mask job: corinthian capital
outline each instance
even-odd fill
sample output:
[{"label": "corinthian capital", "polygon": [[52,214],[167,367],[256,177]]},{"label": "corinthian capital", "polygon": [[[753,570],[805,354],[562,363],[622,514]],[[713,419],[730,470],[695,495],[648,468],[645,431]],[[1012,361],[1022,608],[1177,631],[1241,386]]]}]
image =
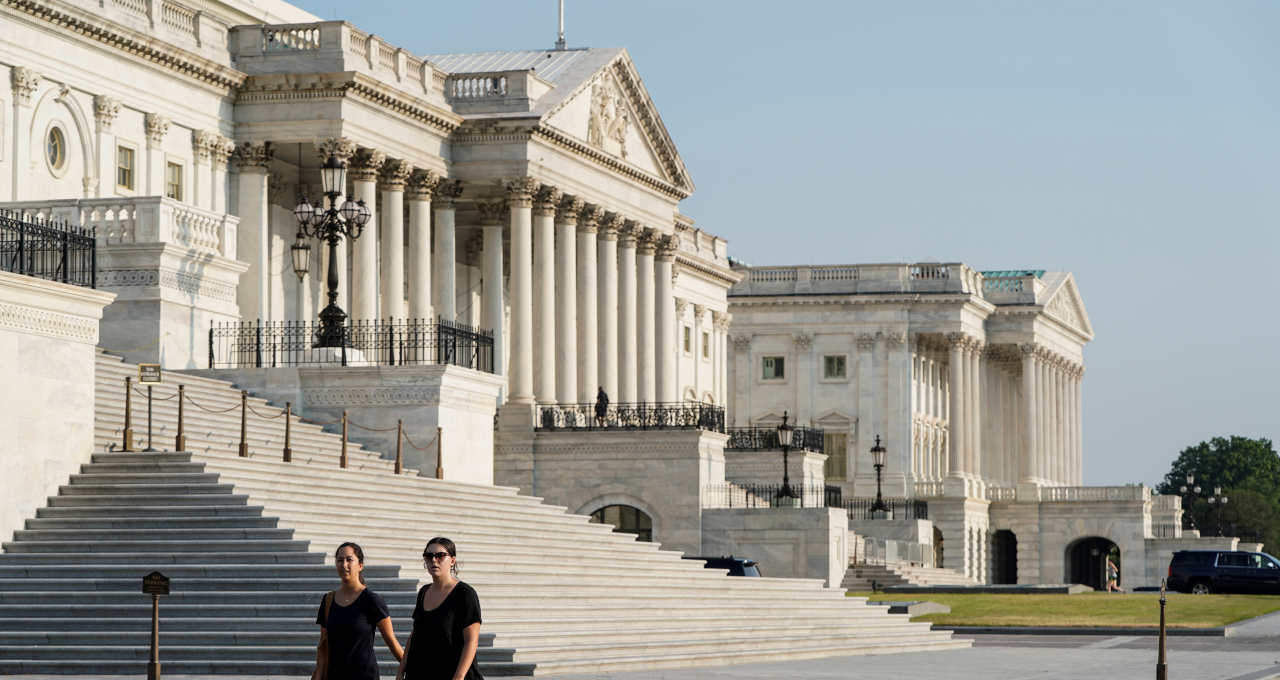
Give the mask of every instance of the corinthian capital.
[{"label": "corinthian capital", "polygon": [[153,146],[157,146],[161,144],[170,127],[171,122],[167,117],[160,114],[152,113],[147,113],[144,118],[146,137],[149,145]]},{"label": "corinthian capital", "polygon": [[533,203],[534,197],[541,187],[536,180],[531,177],[508,178],[502,182],[502,188],[506,195],[506,199],[513,205],[521,207],[530,207]]},{"label": "corinthian capital", "polygon": [[593,204],[586,204],[579,217],[578,227],[579,231],[590,233],[595,233],[604,214],[604,210],[600,206]]},{"label": "corinthian capital", "polygon": [[600,227],[601,237],[605,240],[617,240],[620,228],[624,225],[624,220],[621,215],[613,212],[606,212],[603,216],[599,223]]},{"label": "corinthian capital", "polygon": [[438,182],[434,191],[434,198],[438,206],[448,208],[454,206],[454,202],[463,194],[463,185],[461,180],[445,178]]},{"label": "corinthian capital", "polygon": [[557,216],[557,221],[568,224],[576,224],[585,205],[585,201],[578,197],[571,195],[565,195],[559,204]]},{"label": "corinthian capital", "polygon": [[410,200],[419,200],[430,199],[436,187],[442,179],[434,171],[426,169],[414,169],[407,181],[407,195]]},{"label": "corinthian capital", "polygon": [[16,67],[11,70],[11,84],[14,95],[18,103],[24,105],[30,105],[35,92],[39,85],[41,77],[36,71],[25,67]]},{"label": "corinthian capital", "polygon": [[484,226],[498,226],[503,224],[508,211],[506,203],[502,200],[496,200],[494,201],[482,201],[475,204],[480,216],[480,224]]},{"label": "corinthian capital", "polygon": [[315,140],[314,147],[322,162],[327,160],[330,156],[334,156],[340,161],[346,162],[356,153],[357,147],[354,141],[345,137],[338,137]]},{"label": "corinthian capital", "polygon": [[110,96],[102,95],[98,95],[94,97],[94,111],[95,119],[98,129],[102,132],[110,132],[121,107],[120,101]]},{"label": "corinthian capital", "polygon": [[215,132],[207,130],[192,131],[192,142],[195,159],[197,163],[206,164],[210,163],[213,156],[222,140],[221,136]]},{"label": "corinthian capital", "polygon": [[547,184],[543,184],[538,186],[532,197],[534,212],[539,215],[546,216],[554,216],[558,206],[563,197],[563,192],[555,186]]},{"label": "corinthian capital", "polygon": [[386,159],[385,153],[377,150],[362,147],[357,149],[349,161],[349,174],[353,180],[362,181],[376,181],[380,170]]},{"label": "corinthian capital", "polygon": [[656,256],[658,259],[667,260],[673,259],[678,247],[678,239],[672,235],[666,234],[657,237],[655,242]]},{"label": "corinthian capital", "polygon": [[620,247],[635,247],[637,240],[640,235],[641,229],[639,223],[634,220],[623,220],[622,225],[618,227],[619,243]]},{"label": "corinthian capital", "polygon": [[274,150],[269,142],[254,144],[250,142],[245,142],[235,148],[232,157],[237,166],[243,170],[255,168],[265,169],[274,156]]},{"label": "corinthian capital", "polygon": [[636,233],[637,250],[638,254],[651,255],[655,253],[657,245],[657,240],[659,235],[657,231],[651,228],[639,228]]},{"label": "corinthian capital", "polygon": [[395,159],[385,161],[380,170],[379,177],[383,188],[392,191],[403,190],[407,181],[413,170],[412,166],[404,160]]}]

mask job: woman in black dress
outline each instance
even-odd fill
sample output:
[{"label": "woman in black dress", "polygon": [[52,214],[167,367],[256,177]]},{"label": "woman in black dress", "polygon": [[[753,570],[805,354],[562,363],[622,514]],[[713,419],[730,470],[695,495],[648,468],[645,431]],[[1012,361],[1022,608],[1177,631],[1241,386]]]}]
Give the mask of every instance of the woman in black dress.
[{"label": "woman in black dress", "polygon": [[481,613],[478,595],[472,587],[457,579],[455,544],[447,538],[439,537],[430,540],[423,554],[425,566],[433,581],[420,589],[413,615],[413,631],[408,641],[398,680],[484,680],[475,663],[481,623]]},{"label": "woman in black dress", "polygon": [[[321,627],[321,653],[327,645],[327,672],[320,676],[332,680],[378,680],[380,676],[373,645],[373,633],[376,628],[397,660],[403,660],[404,652],[395,636],[387,607],[382,597],[366,587],[362,573],[364,564],[363,550],[356,543],[342,543],[335,554],[336,569],[341,582],[340,588],[324,595],[317,616],[317,622]],[[325,662],[318,655],[317,671],[312,675],[314,680],[321,674],[320,665]]]}]

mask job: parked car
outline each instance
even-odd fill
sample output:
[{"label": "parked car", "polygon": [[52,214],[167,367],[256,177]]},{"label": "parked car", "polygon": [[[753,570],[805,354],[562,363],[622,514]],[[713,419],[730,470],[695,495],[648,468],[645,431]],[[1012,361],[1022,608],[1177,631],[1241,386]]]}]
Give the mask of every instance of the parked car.
[{"label": "parked car", "polygon": [[1217,550],[1185,550],[1173,553],[1168,572],[1167,586],[1173,590],[1198,594],[1213,593],[1280,594],[1280,560],[1266,553],[1256,552]]},{"label": "parked car", "polygon": [[723,569],[728,570],[728,576],[741,576],[758,577],[762,576],[757,561],[731,556],[725,557],[686,556],[682,559],[697,560],[705,561],[704,568],[713,569]]}]

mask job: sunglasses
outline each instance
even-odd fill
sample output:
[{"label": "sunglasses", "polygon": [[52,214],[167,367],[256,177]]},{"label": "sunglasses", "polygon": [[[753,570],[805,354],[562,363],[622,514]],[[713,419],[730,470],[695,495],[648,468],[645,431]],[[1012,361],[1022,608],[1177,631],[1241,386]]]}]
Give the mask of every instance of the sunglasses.
[{"label": "sunglasses", "polygon": [[449,552],[425,552],[423,555],[423,561],[431,561],[442,560],[449,556]]}]

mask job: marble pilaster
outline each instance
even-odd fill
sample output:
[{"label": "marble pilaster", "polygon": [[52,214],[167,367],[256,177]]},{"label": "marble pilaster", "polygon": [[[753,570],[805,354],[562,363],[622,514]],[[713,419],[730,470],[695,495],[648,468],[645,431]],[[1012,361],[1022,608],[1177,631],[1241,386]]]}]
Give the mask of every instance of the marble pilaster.
[{"label": "marble pilaster", "polygon": [[165,176],[166,166],[163,142],[172,124],[168,117],[155,113],[147,113],[144,117],[144,126],[146,141],[146,166],[145,183],[141,188],[146,196],[165,196]]}]

